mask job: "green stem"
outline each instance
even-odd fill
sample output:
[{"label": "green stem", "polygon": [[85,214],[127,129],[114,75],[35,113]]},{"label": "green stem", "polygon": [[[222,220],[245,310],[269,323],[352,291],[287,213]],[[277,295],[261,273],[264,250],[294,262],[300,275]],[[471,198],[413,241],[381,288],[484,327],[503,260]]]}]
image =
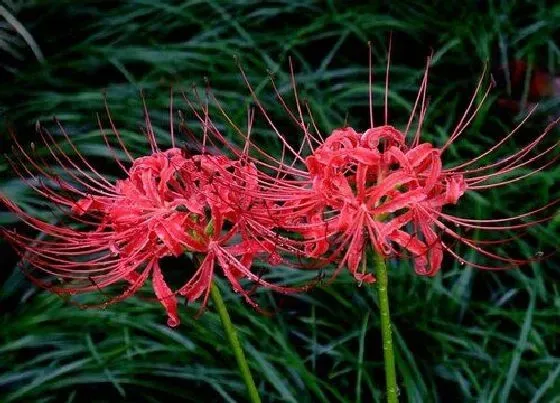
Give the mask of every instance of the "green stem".
[{"label": "green stem", "polygon": [[387,399],[388,403],[398,403],[398,392],[395,363],[395,358],[393,348],[391,324],[388,295],[388,277],[386,265],[382,256],[376,255],[375,260],[379,300],[382,336],[385,370],[386,379]]},{"label": "green stem", "polygon": [[230,317],[218,286],[213,282],[211,289],[211,296],[221,320],[225,332],[229,342],[234,352],[239,369],[246,385],[248,391],[249,401],[253,403],[260,403],[261,401],[255,384],[253,379],[244,353],[235,329],[231,321]]}]

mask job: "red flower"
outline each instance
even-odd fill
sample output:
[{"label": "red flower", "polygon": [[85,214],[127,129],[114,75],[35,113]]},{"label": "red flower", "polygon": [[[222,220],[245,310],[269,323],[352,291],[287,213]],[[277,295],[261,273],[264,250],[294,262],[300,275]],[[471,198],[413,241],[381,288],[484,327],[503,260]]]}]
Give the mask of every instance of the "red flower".
[{"label": "red flower", "polygon": [[[18,232],[2,229],[3,236],[13,244],[29,269],[29,276],[38,284],[60,294],[96,293],[111,286],[122,284],[120,294],[94,306],[105,306],[133,295],[151,276],[154,293],[166,310],[170,327],[178,325],[176,294],[182,295],[190,302],[203,298],[202,307],[206,305],[215,268],[218,264],[234,290],[255,306],[249,292],[240,284],[243,279],[285,293],[296,290],[271,284],[252,272],[251,266],[255,258],[264,257],[277,261],[279,256],[270,240],[254,236],[246,223],[251,208],[259,205],[252,195],[258,186],[254,166],[244,161],[231,160],[223,155],[195,155],[187,158],[179,147],[162,152],[156,147],[155,138],[147,119],[152,155],[131,159],[132,165],[128,170],[117,160],[126,177],[113,184],[97,171],[76,149],[62,128],[62,132],[75,153],[74,159],[65,153],[48,132],[41,130],[41,135],[54,160],[63,171],[64,178],[48,171],[45,163],[28,154],[16,141],[21,157],[12,166],[36,192],[62,210],[61,222],[55,223],[33,217],[0,193],[0,201],[23,220],[29,227],[44,234],[37,239]],[[159,261],[166,256],[178,257],[186,253],[191,254],[200,265],[186,284],[173,291],[166,282]],[[125,154],[130,155],[113,125],[113,131]],[[52,276],[64,283],[53,285]]]},{"label": "red flower", "polygon": [[[478,220],[455,217],[443,211],[446,206],[457,204],[465,193],[481,191],[515,182],[546,168],[559,159],[558,155],[535,167],[534,163],[552,155],[557,148],[558,141],[536,155],[531,154],[557,124],[560,118],[551,123],[541,135],[520,150],[496,162],[470,169],[465,169],[495,152],[518,131],[518,127],[486,152],[459,166],[444,169],[443,157],[445,152],[471,122],[491,88],[486,91],[480,104],[475,106],[474,101],[482,86],[482,78],[467,109],[445,144],[438,146],[420,141],[420,134],[426,110],[427,68],[406,129],[401,131],[387,124],[387,104],[385,108],[385,125],[375,127],[370,111],[370,128],[361,134],[349,127],[334,130],[325,140],[317,129],[311,113],[305,118],[296,90],[293,68],[291,72],[297,112],[292,112],[272,81],[276,96],[302,134],[301,147],[292,147],[270,118],[241,69],[243,77],[252,95],[258,110],[283,144],[284,152],[280,161],[264,154],[266,169],[276,171],[261,180],[269,184],[267,192],[261,197],[274,201],[274,221],[278,230],[294,233],[294,240],[303,237],[302,246],[307,256],[338,260],[339,269],[346,266],[359,281],[370,282],[375,280],[373,275],[361,269],[365,250],[370,245],[376,253],[386,257],[401,255],[406,251],[412,256],[416,273],[423,275],[435,275],[441,267],[445,250],[462,263],[485,269],[500,269],[512,267],[542,258],[516,259],[489,250],[513,238],[484,240],[479,237],[472,239],[461,233],[461,228],[488,232],[494,237],[512,230],[526,229],[547,219],[530,219],[533,215],[542,213],[559,201],[554,201],[540,208],[509,218]],[[499,265],[489,265],[463,259],[453,249],[453,243],[461,243],[471,248],[480,255],[504,263]],[[413,136],[408,132],[420,104],[417,129]],[[262,151],[247,140],[247,147],[262,155]],[[304,148],[309,148],[309,155],[305,158]],[[522,171],[532,166],[528,172]]]}]

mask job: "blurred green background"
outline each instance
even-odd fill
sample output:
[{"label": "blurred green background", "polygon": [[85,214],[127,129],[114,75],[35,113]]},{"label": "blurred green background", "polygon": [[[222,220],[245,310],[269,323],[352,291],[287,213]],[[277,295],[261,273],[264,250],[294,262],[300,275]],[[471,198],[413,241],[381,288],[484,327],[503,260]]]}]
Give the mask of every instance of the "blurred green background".
[{"label": "blurred green background", "polygon": [[[485,151],[521,120],[516,111],[498,107],[498,98],[526,102],[532,70],[513,89],[507,73],[510,60],[523,60],[535,70],[560,71],[559,27],[560,5],[549,2],[466,1],[461,3],[408,1],[365,4],[360,2],[260,1],[51,1],[1,0],[0,5],[0,144],[3,153],[12,154],[8,129],[24,144],[34,143],[38,153],[43,152],[34,129],[36,120],[53,129],[52,116],[58,117],[84,154],[101,167],[110,163],[96,123],[96,113],[104,114],[104,93],[118,126],[138,156],[146,146],[140,131],[143,120],[139,92],[142,88],[162,145],[168,143],[169,90],[204,86],[205,76],[232,119],[244,126],[249,97],[232,55],[237,55],[258,93],[280,127],[297,137],[298,133],[275,98],[268,81],[269,73],[291,103],[287,57],[293,57],[301,97],[307,100],[323,133],[347,123],[360,130],[368,127],[367,66],[367,40],[373,44],[375,113],[381,117],[388,35],[394,34],[390,84],[390,122],[398,127],[406,124],[423,71],[426,55],[434,54],[429,84],[430,103],[422,138],[442,145],[460,117],[487,62],[498,84],[465,135],[446,155],[449,166]],[[153,402],[174,399],[199,402],[244,400],[245,390],[213,306],[197,320],[198,305],[181,308],[182,326],[168,329],[161,305],[147,300],[151,290],[105,310],[82,310],[29,284],[16,267],[16,255],[2,242],[3,265],[0,274],[0,402],[114,401]],[[560,261],[555,257],[511,271],[495,273],[468,268],[448,258],[436,278],[418,278],[406,262],[390,261],[390,292],[401,400],[405,402],[558,402],[560,394]],[[358,285],[346,273],[329,286],[318,287],[308,294],[288,297],[259,292],[259,300],[276,314],[267,317],[253,311],[222,285],[234,321],[237,325],[264,401],[309,402],[382,401],[384,380],[375,288]],[[465,197],[455,212],[471,218],[507,217],[560,197],[558,163],[543,173],[506,187]],[[0,191],[43,218],[50,213],[12,171],[5,157],[0,158]],[[560,214],[514,243],[513,248],[526,258],[558,246]],[[558,96],[544,98],[538,112],[503,152],[510,151],[542,132],[549,118],[560,113]],[[273,153],[279,149],[272,132],[262,123],[254,133],[260,144]],[[0,211],[0,225],[11,227],[18,225],[12,215]],[[471,251],[458,249],[473,261],[480,258]],[[176,102],[192,121],[185,103]]]}]

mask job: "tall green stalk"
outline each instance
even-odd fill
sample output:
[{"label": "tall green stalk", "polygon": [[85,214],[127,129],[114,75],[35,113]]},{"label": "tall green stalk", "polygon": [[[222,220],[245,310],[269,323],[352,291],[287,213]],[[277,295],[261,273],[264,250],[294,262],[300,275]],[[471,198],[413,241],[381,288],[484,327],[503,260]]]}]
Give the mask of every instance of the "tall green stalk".
[{"label": "tall green stalk", "polygon": [[376,254],[375,261],[379,301],[384,360],[386,383],[387,399],[388,403],[398,403],[398,390],[395,363],[395,358],[393,348],[391,324],[388,295],[388,277],[387,270],[384,258]]},{"label": "tall green stalk", "polygon": [[242,378],[243,378],[247,388],[249,400],[252,403],[260,403],[261,401],[254,381],[249,368],[244,352],[242,348],[236,331],[231,321],[230,317],[218,286],[213,282],[211,289],[211,297],[219,315],[225,332],[229,342],[234,352],[235,356]]}]

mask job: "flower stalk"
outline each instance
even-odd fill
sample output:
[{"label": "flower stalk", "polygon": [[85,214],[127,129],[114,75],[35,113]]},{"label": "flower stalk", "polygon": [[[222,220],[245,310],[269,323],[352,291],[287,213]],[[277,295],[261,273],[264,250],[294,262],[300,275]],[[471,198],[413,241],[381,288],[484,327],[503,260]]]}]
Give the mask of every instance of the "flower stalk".
[{"label": "flower stalk", "polygon": [[380,313],[385,372],[386,378],[386,383],[387,399],[388,403],[398,403],[398,389],[396,376],[395,359],[393,348],[390,314],[388,295],[388,277],[387,270],[384,258],[376,253],[375,260],[376,272]]},{"label": "flower stalk", "polygon": [[221,295],[219,287],[213,282],[210,293],[221,321],[228,340],[233,350],[241,375],[246,385],[248,394],[249,401],[252,403],[260,403],[261,401],[254,381],[252,376],[243,350],[235,328],[232,323],[226,306]]}]

